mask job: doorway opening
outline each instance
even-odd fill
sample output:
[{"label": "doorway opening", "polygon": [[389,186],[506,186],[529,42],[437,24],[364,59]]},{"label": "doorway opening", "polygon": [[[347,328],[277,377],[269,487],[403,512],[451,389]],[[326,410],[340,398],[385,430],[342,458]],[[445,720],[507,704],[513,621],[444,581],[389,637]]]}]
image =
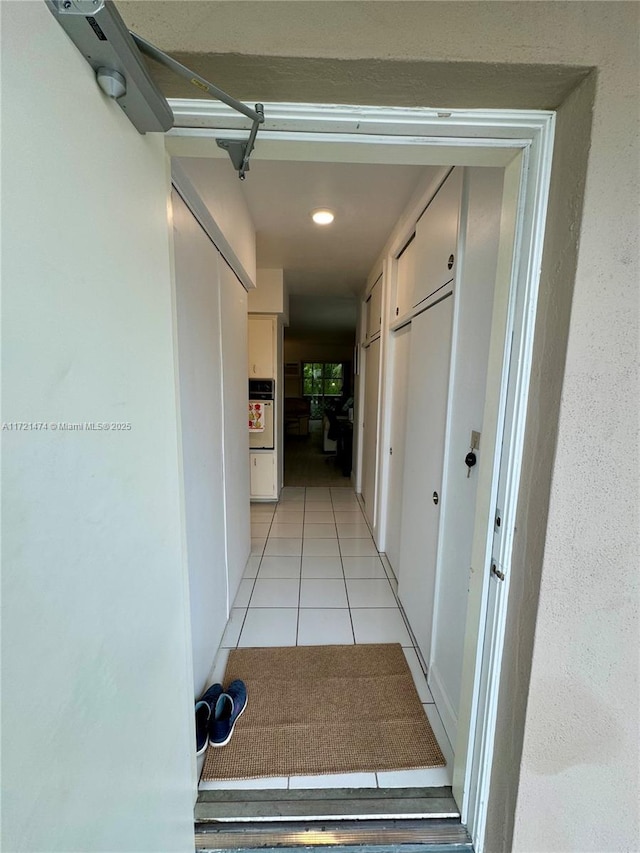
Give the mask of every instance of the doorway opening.
[{"label": "doorway opening", "polygon": [[[353,380],[351,360],[329,362],[302,362],[300,366],[300,380],[294,385],[290,374],[287,389],[296,396],[285,396],[284,430],[284,486],[336,487],[349,485],[352,467],[353,423]],[[288,343],[285,336],[285,352]],[[288,362],[297,368],[299,364]]]},{"label": "doorway opening", "polygon": [[[316,156],[345,163],[354,158],[388,162],[390,157],[442,170],[434,197],[454,169],[490,167],[502,169],[505,200],[502,211],[487,357],[488,365],[482,427],[482,451],[478,465],[478,499],[473,516],[472,574],[466,610],[467,635],[476,639],[464,662],[451,781],[463,822],[468,826],[477,846],[481,840],[491,758],[492,727],[495,723],[495,690],[501,649],[500,625],[505,613],[511,539],[509,518],[513,518],[519,471],[519,450],[523,430],[536,289],[535,262],[541,249],[553,123],[551,114],[506,114],[500,133],[476,138],[483,117],[476,116],[452,143],[452,128],[427,111],[392,111],[394,120],[375,139],[365,131],[379,130],[384,111],[370,111],[368,128],[362,110],[352,134],[328,132],[319,140],[318,124],[328,120],[327,115],[309,108],[315,126],[315,139],[310,143],[310,124],[296,112],[297,129],[267,130],[263,158],[306,160],[314,147]],[[394,426],[393,392],[401,386],[391,380],[398,362],[395,341],[401,338],[403,314],[392,316],[393,298],[397,292],[398,270],[417,222],[414,210],[399,222],[391,244],[385,247],[380,276],[373,268],[358,308],[354,401],[355,449],[352,467],[356,497],[349,496],[351,508],[363,511],[364,527],[375,544],[388,583],[394,581],[383,559],[393,525],[389,502],[393,469],[389,462],[389,438]],[[286,492],[277,509],[255,509],[256,524],[267,526],[265,546],[273,526],[300,523],[284,520],[284,514],[296,511],[283,507],[296,495],[302,495],[302,534],[307,513],[333,512],[333,521],[309,520],[308,525],[334,524],[341,559],[342,555],[338,524],[354,523],[338,521],[331,486],[327,494],[300,487],[303,492]],[[440,293],[426,305],[410,307],[410,323],[417,325],[452,294]],[[499,500],[501,509],[501,529],[495,529],[495,509]],[[375,287],[380,281],[380,311],[377,315]],[[321,360],[300,360],[300,364],[324,364]],[[194,137],[185,131],[181,137],[192,144]],[[260,558],[292,555],[267,554],[265,548]],[[313,503],[331,506],[306,510]],[[304,534],[299,558],[304,559]]]}]

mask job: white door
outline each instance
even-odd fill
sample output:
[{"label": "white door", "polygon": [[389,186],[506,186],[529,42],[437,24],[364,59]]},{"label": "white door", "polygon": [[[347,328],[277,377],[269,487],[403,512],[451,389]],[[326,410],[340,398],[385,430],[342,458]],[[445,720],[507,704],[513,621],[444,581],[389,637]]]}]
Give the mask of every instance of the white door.
[{"label": "white door", "polygon": [[249,485],[249,438],[247,426],[247,293],[223,257],[219,255],[221,338],[221,358],[223,381],[223,398],[226,539],[229,594],[229,608],[233,602],[241,580],[251,548],[250,540]]},{"label": "white door", "polygon": [[366,356],[365,367],[365,388],[363,434],[363,447],[362,468],[363,472],[362,487],[362,496],[364,503],[365,513],[370,524],[373,528],[375,521],[375,496],[377,460],[378,408],[379,391],[380,347],[380,339],[375,339],[365,351]]},{"label": "white door", "polygon": [[412,320],[408,393],[407,429],[405,451],[400,557],[399,595],[425,662],[429,660],[433,612],[434,591],[442,483],[452,326],[453,297],[448,296]]},{"label": "white door", "polygon": [[197,695],[204,688],[212,663],[212,656],[223,634],[227,618],[226,534],[224,509],[223,418],[222,370],[219,339],[221,334],[218,269],[218,252],[179,195],[174,190],[172,198],[175,262],[178,371],[179,381],[185,528],[189,583],[194,679]]},{"label": "white door", "polygon": [[397,577],[399,576],[404,463],[407,408],[408,398],[407,390],[410,361],[410,348],[412,324],[408,324],[393,335],[391,342],[393,350],[393,369],[391,410],[392,414],[389,454],[389,462],[387,531],[385,550],[389,561]]}]

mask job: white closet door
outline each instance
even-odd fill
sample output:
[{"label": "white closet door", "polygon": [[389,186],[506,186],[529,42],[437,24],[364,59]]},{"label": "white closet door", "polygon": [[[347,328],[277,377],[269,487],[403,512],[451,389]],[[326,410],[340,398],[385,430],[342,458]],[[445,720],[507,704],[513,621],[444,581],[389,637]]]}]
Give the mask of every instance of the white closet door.
[{"label": "white closet door", "polygon": [[414,296],[416,271],[415,267],[416,249],[415,234],[411,241],[406,247],[397,261],[396,294],[396,305],[393,320],[398,319],[408,313],[414,304]]},{"label": "white closet door", "polygon": [[405,446],[408,395],[407,391],[410,362],[410,348],[412,324],[408,324],[393,335],[391,342],[393,349],[393,394],[391,402],[392,420],[391,424],[388,495],[387,506],[387,529],[385,550],[389,561],[398,578],[400,570],[400,552]]},{"label": "white closet door", "polygon": [[224,458],[227,565],[229,581],[229,606],[233,604],[250,552],[250,501],[249,434],[247,428],[247,365],[248,335],[247,292],[220,254],[218,264],[220,284],[221,351],[224,409]]},{"label": "white closet door", "polygon": [[[452,327],[453,298],[449,296],[412,320],[408,393],[408,404],[403,491],[400,558],[399,596],[425,661],[429,660],[433,614],[434,590],[442,484]],[[437,504],[432,498],[437,492]]]},{"label": "white closet door", "polygon": [[[222,372],[220,346],[220,314],[218,268],[218,252],[178,194],[172,192],[175,263],[178,370],[183,462],[184,504],[189,583],[195,688],[197,696],[205,686],[215,651],[221,639],[227,619],[227,587],[224,501]],[[243,369],[243,388],[247,385]]]},{"label": "white closet door", "polygon": [[369,295],[367,302],[367,338],[368,340],[380,333],[382,321],[382,301],[383,281],[382,274],[375,283]]},{"label": "white closet door", "polygon": [[418,305],[455,277],[458,249],[458,228],[464,168],[456,167],[448,177],[417,223],[414,252],[415,278],[413,297],[413,305]]},{"label": "white closet door", "polygon": [[379,381],[380,338],[369,345],[365,352],[365,390],[363,436],[363,459],[362,495],[365,507],[365,513],[370,524],[373,528],[375,519],[375,496],[377,465],[377,452]]}]

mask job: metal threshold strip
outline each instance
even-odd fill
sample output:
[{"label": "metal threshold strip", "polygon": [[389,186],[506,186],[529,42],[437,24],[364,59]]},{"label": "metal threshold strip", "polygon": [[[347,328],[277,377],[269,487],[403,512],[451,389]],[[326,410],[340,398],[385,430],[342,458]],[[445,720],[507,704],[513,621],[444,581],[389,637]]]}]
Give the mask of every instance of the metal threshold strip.
[{"label": "metal threshold strip", "polygon": [[277,850],[281,853],[298,853],[302,849],[308,850],[330,848],[333,853],[411,853],[473,853],[470,836],[458,820],[371,820],[341,821],[216,824],[196,824],[195,849],[207,853],[232,849],[238,853],[248,853],[260,850]]},{"label": "metal threshold strip", "polygon": [[242,851],[276,849],[281,851],[329,847],[334,851],[392,851],[434,853],[441,851],[472,850],[470,837],[460,822],[459,812],[449,787],[434,788],[352,789],[201,791],[195,809],[196,830],[195,845],[200,851],[231,850]]}]

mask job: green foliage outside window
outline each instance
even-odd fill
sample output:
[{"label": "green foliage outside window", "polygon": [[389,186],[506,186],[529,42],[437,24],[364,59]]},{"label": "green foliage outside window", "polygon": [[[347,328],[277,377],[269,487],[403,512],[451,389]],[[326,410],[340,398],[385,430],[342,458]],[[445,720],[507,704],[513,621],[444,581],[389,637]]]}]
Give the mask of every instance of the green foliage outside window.
[{"label": "green foliage outside window", "polygon": [[324,398],[336,398],[342,396],[344,380],[344,363],[303,363],[303,396],[311,398],[311,418],[321,417],[327,405],[331,401]]}]

